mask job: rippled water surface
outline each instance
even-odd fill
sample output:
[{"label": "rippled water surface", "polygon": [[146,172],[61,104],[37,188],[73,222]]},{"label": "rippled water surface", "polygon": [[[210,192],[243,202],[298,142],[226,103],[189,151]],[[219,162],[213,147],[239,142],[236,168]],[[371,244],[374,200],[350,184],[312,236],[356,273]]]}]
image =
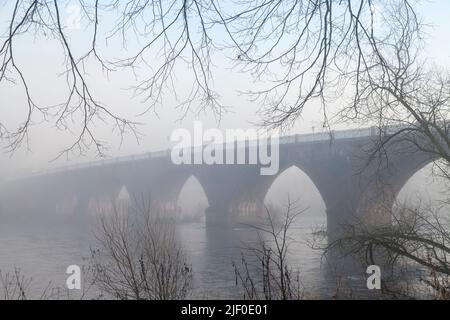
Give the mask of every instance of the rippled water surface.
[{"label": "rippled water surface", "polygon": [[[87,266],[90,248],[95,246],[95,241],[92,233],[86,229],[77,227],[67,223],[50,224],[38,223],[9,223],[0,224],[0,268],[3,273],[19,268],[24,275],[34,278],[32,288],[35,292],[39,292],[50,283],[54,286],[64,287],[67,275],[65,273],[67,266],[72,265]],[[254,243],[257,239],[257,233],[254,228],[237,224],[230,228],[224,228],[214,227],[207,229],[204,222],[176,224],[179,235],[194,271],[194,298],[239,298],[236,286],[234,269],[232,265],[233,261],[240,265],[243,249],[246,245]],[[305,290],[317,293],[331,285],[325,281],[324,268],[321,251],[312,249],[308,243],[311,239],[312,230],[318,226],[323,226],[324,221],[311,214],[301,216],[291,231],[294,241],[289,250],[290,264],[293,268],[300,270],[300,278]]]}]

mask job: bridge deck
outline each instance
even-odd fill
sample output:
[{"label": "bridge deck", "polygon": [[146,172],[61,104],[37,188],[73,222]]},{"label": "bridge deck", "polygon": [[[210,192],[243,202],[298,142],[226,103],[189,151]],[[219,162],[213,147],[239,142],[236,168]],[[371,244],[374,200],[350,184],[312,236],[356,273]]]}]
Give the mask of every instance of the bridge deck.
[{"label": "bridge deck", "polygon": [[[360,138],[379,135],[380,131],[377,127],[370,127],[368,128],[353,129],[316,133],[298,134],[280,137],[279,140],[280,145],[316,142],[331,141],[345,139],[351,139]],[[37,172],[27,175],[27,177],[32,177],[55,173],[79,169],[106,165],[146,159],[164,158],[170,156],[171,149],[157,151],[131,155],[81,163],[72,165],[64,166]],[[388,127],[383,133],[388,134],[393,133],[399,129],[399,126]]]}]

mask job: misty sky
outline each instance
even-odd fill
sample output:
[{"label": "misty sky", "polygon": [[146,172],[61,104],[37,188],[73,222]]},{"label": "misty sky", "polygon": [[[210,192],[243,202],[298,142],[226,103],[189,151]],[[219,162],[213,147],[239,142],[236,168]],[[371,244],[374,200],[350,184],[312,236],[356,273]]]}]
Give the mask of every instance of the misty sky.
[{"label": "misty sky", "polygon": [[[223,103],[231,107],[228,113],[224,114],[219,125],[212,112],[196,115],[189,113],[182,121],[178,121],[183,114],[182,110],[175,110],[176,103],[175,96],[166,95],[162,107],[157,108],[156,113],[151,111],[139,116],[149,105],[142,101],[142,97],[133,98],[132,90],[126,89],[136,83],[134,76],[129,70],[114,72],[106,75],[97,64],[87,65],[89,81],[97,97],[119,114],[143,123],[138,129],[142,134],[139,145],[132,135],[126,136],[122,143],[117,135],[112,133],[108,125],[99,125],[97,129],[98,136],[109,145],[108,156],[118,156],[167,148],[169,144],[168,138],[173,130],[179,127],[192,128],[192,123],[195,118],[203,120],[205,127],[236,128],[248,128],[258,121],[256,114],[258,104],[249,100],[247,96],[240,95],[238,90],[252,89],[256,86],[250,76],[230,69],[230,65],[220,52],[215,55],[214,86],[221,94]],[[63,77],[57,75],[64,70],[64,57],[61,47],[55,42],[31,35],[16,43],[17,62],[21,65],[31,84],[33,97],[42,104],[52,104],[66,88]],[[2,153],[0,157],[0,168],[2,177],[10,174],[27,172],[65,164],[67,159],[62,158],[55,162],[50,161],[74,138],[68,131],[62,132],[45,123],[34,126],[30,132],[29,151],[25,145],[14,154]],[[430,25],[427,29],[428,44],[424,51],[424,56],[428,56],[434,62],[439,65],[450,66],[450,42],[448,36],[450,29],[450,22],[448,18],[450,11],[450,2],[446,0],[421,1],[420,13],[426,23]],[[7,85],[3,84],[0,88],[0,114],[3,122],[14,128],[23,119],[27,107],[21,88],[11,84]],[[303,119],[298,121],[291,133],[311,132],[313,126],[319,132],[322,121],[322,111],[312,106],[303,113]],[[83,47],[90,41],[85,29],[71,30],[70,36],[76,47],[72,49],[78,52],[83,52]],[[0,25],[2,32],[8,24],[12,1],[7,1],[0,6]],[[108,57],[122,56],[125,52],[118,46],[111,44],[106,48]],[[190,82],[183,78],[186,73],[179,69],[177,85],[184,91]],[[95,159],[92,153],[82,157],[73,156],[69,159],[71,163]],[[127,52],[132,52],[136,45],[131,40]],[[1,147],[5,147],[7,142],[2,142]],[[35,122],[42,120],[36,117]],[[336,124],[335,129],[341,128]]]}]

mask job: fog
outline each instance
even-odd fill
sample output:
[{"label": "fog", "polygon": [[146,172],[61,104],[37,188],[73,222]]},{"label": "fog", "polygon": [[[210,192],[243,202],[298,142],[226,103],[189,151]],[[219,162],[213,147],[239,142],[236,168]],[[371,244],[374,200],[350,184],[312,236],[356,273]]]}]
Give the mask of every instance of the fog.
[{"label": "fog", "polygon": [[[65,119],[58,121],[58,115],[68,94],[67,52],[60,38],[30,28],[14,41],[14,62],[21,70],[20,76],[0,76],[0,232],[0,270],[18,267],[41,279],[37,287],[41,289],[48,280],[65,285],[65,269],[69,264],[84,265],[92,252],[94,218],[101,218],[104,211],[130,217],[131,203],[142,201],[145,210],[144,190],[152,184],[157,198],[150,210],[175,213],[176,231],[190,263],[176,261],[188,271],[187,264],[194,270],[194,293],[189,297],[236,298],[235,273],[230,261],[241,261],[241,243],[256,243],[259,239],[246,221],[220,225],[221,213],[236,210],[234,200],[248,197],[244,211],[253,212],[255,221],[271,210],[280,215],[292,201],[302,213],[294,228],[294,249],[286,254],[303,268],[306,288],[329,288],[329,270],[324,271],[321,251],[313,247],[311,237],[327,233],[327,223],[339,223],[334,212],[346,207],[338,196],[353,196],[339,181],[347,182],[344,164],[326,162],[326,148],[315,150],[313,144],[301,140],[302,134],[329,134],[349,129],[374,128],[382,123],[375,121],[342,119],[343,96],[333,97],[337,92],[309,102],[293,121],[275,128],[262,125],[264,113],[261,102],[248,92],[262,91],[275,82],[258,77],[258,71],[237,67],[235,52],[216,47],[210,54],[211,64],[209,85],[218,95],[222,109],[201,108],[209,102],[197,97],[187,105],[183,99],[192,93],[197,74],[188,57],[182,56],[163,86],[161,95],[145,91],[140,93],[136,86],[144,84],[151,73],[158,69],[168,47],[152,47],[138,66],[107,69],[93,56],[79,65],[94,100],[114,115],[136,123],[135,130],[122,131],[110,117],[92,118],[86,134],[82,102],[79,110],[67,114]],[[199,166],[183,171],[164,163],[164,158],[149,153],[160,151],[168,152],[175,144],[170,138],[175,129],[184,128],[191,132],[199,119],[205,130],[215,128],[223,132],[228,129],[253,129],[282,136],[293,136],[294,144],[303,144],[312,157],[285,163],[274,177],[261,177],[240,169],[229,170],[217,169],[217,181],[213,180],[211,171],[203,170]],[[420,45],[419,56],[440,70],[450,67],[450,22],[448,18],[450,3],[446,0],[420,1],[417,6],[424,28],[425,45]],[[436,176],[436,166],[428,164],[410,177],[395,196],[394,211],[403,206],[431,206],[444,215],[449,207],[442,202],[448,199],[448,178]],[[106,27],[117,23],[112,14],[104,14],[99,31],[97,49],[106,60],[116,62],[134,55],[142,49],[142,38],[136,34],[121,41],[119,31],[110,36]],[[80,56],[89,51],[92,43],[92,30],[81,22],[81,28],[63,27],[73,53]],[[1,1],[0,6],[0,32],[0,45],[7,39],[14,1]],[[27,90],[33,102],[45,109],[43,113],[36,109],[32,111],[27,133],[20,144],[11,145],[12,138],[5,131],[19,131],[27,119],[30,101],[25,94]],[[70,24],[77,1],[62,1],[63,25]],[[97,168],[87,165],[81,169],[56,171],[52,174],[51,169],[104,160]],[[298,150],[287,146],[283,154],[287,159],[300,157]],[[136,156],[131,160],[114,163],[106,161],[127,156]],[[365,279],[351,275],[349,279],[365,287]],[[80,221],[80,212],[89,216],[89,221]],[[223,30],[215,34],[219,40],[227,33]],[[268,68],[267,73],[276,75],[280,71]],[[22,75],[27,80],[26,88],[21,82]],[[298,165],[302,160],[307,163],[303,169]],[[88,137],[77,142],[81,133]],[[287,98],[296,100],[290,91]],[[224,196],[217,196],[222,187]],[[144,226],[141,220],[133,225]],[[257,191],[250,193],[249,185]],[[74,190],[80,191],[75,195],[69,192]],[[48,213],[56,208],[57,214]],[[0,47],[0,59],[4,48]]]},{"label": "fog", "polygon": [[[86,67],[89,83],[98,100],[109,106],[113,112],[143,124],[138,127],[140,135],[138,141],[131,133],[122,138],[117,132],[113,133],[112,124],[97,122],[95,128],[95,133],[108,148],[106,154],[110,157],[160,150],[169,147],[168,138],[173,130],[180,127],[191,129],[194,118],[202,120],[205,127],[232,128],[250,128],[260,121],[258,114],[259,105],[241,92],[262,87],[262,83],[255,83],[251,75],[234,68],[221,51],[214,53],[214,86],[220,94],[223,104],[229,109],[219,117],[213,111],[198,112],[195,107],[185,115],[185,110],[176,107],[179,103],[174,92],[165,94],[163,102],[154,109],[144,100],[144,96],[135,97],[132,88],[142,77],[146,70],[137,70],[135,75],[129,70],[106,72],[93,61]],[[1,175],[5,177],[17,173],[36,171],[52,167],[97,159],[93,145],[86,154],[73,153],[54,161],[58,154],[74,141],[76,132],[80,129],[76,118],[71,126],[73,133],[55,128],[54,121],[45,122],[37,112],[34,116],[34,124],[29,134],[29,143],[25,143],[14,153],[7,152],[8,141],[1,141],[3,152],[0,159]],[[60,44],[55,40],[49,40],[40,35],[36,36],[22,36],[16,46],[17,63],[21,65],[30,84],[33,98],[43,105],[53,105],[61,100],[61,95],[67,92],[63,73],[65,56]],[[439,65],[450,66],[449,44],[446,40],[450,24],[447,18],[447,11],[441,8],[450,8],[446,0],[421,2],[420,13],[426,25],[427,45],[423,50],[424,56]],[[12,130],[22,123],[27,110],[26,101],[21,86],[3,81],[0,87],[0,110],[2,122]],[[323,110],[318,103],[305,109],[300,119],[285,134],[316,132],[323,131]],[[104,53],[109,57],[123,57],[137,49],[137,43],[129,41],[125,50],[121,46],[120,41],[112,41],[107,45],[101,44]],[[76,53],[84,52],[89,44],[86,40],[89,31],[82,28],[78,30],[68,30]],[[190,78],[184,76],[189,73],[181,69],[177,71],[176,90],[185,91],[189,86]],[[0,13],[0,25],[3,29],[7,25],[12,3],[5,2]],[[334,121],[332,129],[341,129],[350,125]],[[340,106],[327,106],[332,119],[333,112]],[[70,10],[64,10],[67,20],[70,15]],[[150,108],[149,112],[139,115]]]}]

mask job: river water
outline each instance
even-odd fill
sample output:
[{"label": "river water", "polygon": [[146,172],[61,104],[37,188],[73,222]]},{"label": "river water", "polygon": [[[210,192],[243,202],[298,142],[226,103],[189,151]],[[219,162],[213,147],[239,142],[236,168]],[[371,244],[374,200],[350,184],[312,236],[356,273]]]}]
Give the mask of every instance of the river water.
[{"label": "river water", "polygon": [[[85,228],[80,228],[68,223],[47,223],[7,222],[0,225],[0,269],[4,274],[20,268],[21,273],[32,280],[29,288],[34,297],[38,297],[41,291],[48,286],[65,288],[67,276],[65,272],[69,265],[87,266],[91,247],[95,247],[94,235]],[[193,269],[194,275],[194,287],[192,298],[209,299],[239,298],[235,280],[235,274],[232,262],[240,263],[244,246],[255,241],[257,237],[257,233],[254,228],[237,224],[229,228],[207,228],[203,222],[177,224],[178,233]],[[334,281],[326,280],[326,266],[322,260],[322,254],[320,250],[312,249],[309,243],[312,239],[313,230],[318,227],[322,227],[326,223],[322,217],[311,213],[300,216],[291,230],[295,240],[289,250],[289,262],[293,269],[298,269],[300,273],[300,279],[305,291],[309,293],[309,297],[315,298],[328,291],[333,290]],[[365,279],[360,279],[361,284],[365,284]]]},{"label": "river water", "polygon": [[[11,219],[0,218],[0,271],[4,274],[18,268],[24,276],[33,278],[30,290],[37,295],[51,282],[51,286],[64,288],[67,276],[65,272],[69,265],[87,266],[91,247],[96,247],[93,235],[87,227],[82,228],[68,222],[55,222],[54,218],[46,222],[36,218],[32,221],[25,215]],[[194,298],[239,298],[232,261],[240,263],[243,244],[255,241],[256,237],[254,229],[239,224],[229,228],[206,228],[204,220],[199,222],[177,224],[178,233],[194,271]],[[295,241],[289,249],[289,265],[299,270],[301,280],[306,292],[312,293],[309,297],[332,297],[338,280],[323,259],[321,251],[312,249],[308,244],[312,239],[312,232],[316,229],[324,229],[326,225],[325,207],[319,193],[305,175],[295,168],[287,169],[274,183],[273,201],[279,198],[282,205],[286,194],[293,190],[298,192],[292,195],[293,200],[301,196],[302,204],[307,210],[299,216],[297,222],[292,228],[292,235]],[[431,169],[429,168],[411,178],[398,197],[401,201],[409,199],[410,195],[418,195],[412,198],[423,199],[426,194],[438,195],[442,183],[425,181]],[[179,200],[182,208],[195,207],[201,196],[192,192],[192,186],[185,191],[184,199],[182,191]],[[359,289],[361,296],[367,296],[366,278],[356,274],[348,276],[352,286]],[[202,210],[193,209],[194,213]]]}]

